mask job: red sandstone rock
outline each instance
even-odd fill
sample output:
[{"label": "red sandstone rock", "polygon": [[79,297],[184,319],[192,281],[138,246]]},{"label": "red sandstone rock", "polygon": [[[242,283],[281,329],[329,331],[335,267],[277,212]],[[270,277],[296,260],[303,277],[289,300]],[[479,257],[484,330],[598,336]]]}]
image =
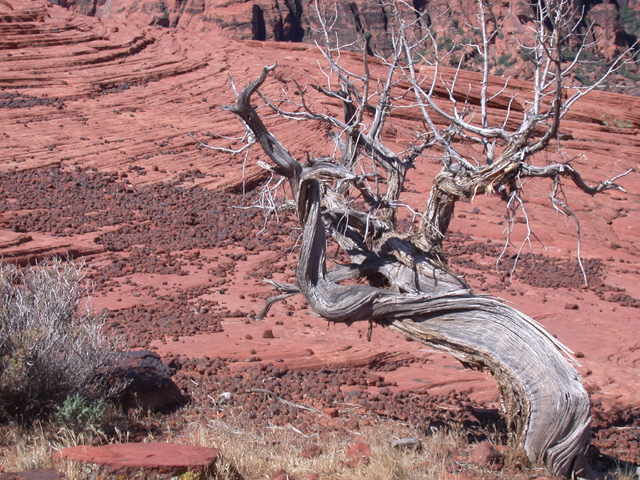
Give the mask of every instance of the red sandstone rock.
[{"label": "red sandstone rock", "polygon": [[[263,64],[276,61],[284,73],[316,72],[317,53],[306,45],[232,41],[226,38],[120,24],[83,17],[39,1],[9,0],[13,8],[2,10],[16,28],[2,38],[0,48],[1,87],[8,96],[1,98],[15,107],[0,108],[4,158],[0,171],[40,172],[39,167],[61,165],[59,179],[79,168],[96,168],[100,174],[113,171],[119,188],[92,199],[106,201],[97,212],[117,209],[116,200],[137,214],[85,233],[68,230],[62,221],[47,226],[38,219],[64,210],[44,207],[4,211],[1,215],[0,254],[23,263],[66,252],[87,258],[97,279],[108,278],[93,300],[95,307],[112,309],[112,331],[127,335],[130,341],[187,357],[251,358],[250,365],[260,366],[248,352],[253,348],[265,364],[282,357],[289,369],[387,366],[414,356],[428,361],[373,373],[386,377],[378,400],[392,401],[392,393],[425,387],[433,397],[463,390],[474,400],[495,401],[498,393],[490,376],[465,370],[458,363],[415,342],[409,343],[377,327],[369,344],[362,326],[335,325],[326,330],[324,321],[308,317],[299,298],[273,307],[274,317],[247,324],[231,312],[259,311],[269,291],[258,274],[268,274],[284,282],[293,271],[294,256],[286,257],[283,236],[236,238],[224,245],[187,247],[146,237],[153,248],[135,256],[135,241],[108,249],[96,242],[106,237],[127,238],[124,230],[131,228],[151,234],[159,220],[149,217],[136,225],[145,208],[128,199],[143,198],[147,204],[177,203],[163,209],[178,212],[172,230],[210,238],[224,228],[237,228],[232,216],[222,226],[195,209],[188,216],[176,189],[157,189],[158,198],[143,189],[166,181],[220,190],[242,188],[241,168],[222,155],[208,156],[189,135],[213,142],[207,131],[233,136],[239,131],[232,118],[217,106],[234,100],[227,73],[241,85],[254,78]],[[504,206],[494,198],[476,198],[473,205],[460,204],[452,228],[462,244],[474,247],[455,256],[453,269],[484,277],[484,283],[472,276],[466,279],[479,291],[503,296],[550,329],[571,348],[585,355],[580,370],[595,401],[601,402],[603,410],[637,405],[640,399],[637,309],[624,295],[640,299],[638,240],[640,234],[635,193],[640,191],[640,176],[632,175],[620,180],[630,193],[615,192],[591,198],[566,188],[570,204],[576,206],[583,233],[583,260],[602,260],[605,283],[626,292],[563,283],[568,276],[561,273],[542,275],[540,261],[533,266],[524,261],[510,285],[504,271],[497,271],[485,246],[502,244]],[[596,91],[567,115],[564,129],[573,137],[565,141],[568,156],[581,155],[580,166],[589,182],[611,177],[637,165],[639,153],[640,99]],[[575,257],[575,233],[550,206],[544,184],[528,190],[527,210],[536,233],[549,251],[534,250],[552,259]],[[273,122],[268,125],[297,158],[326,152],[325,139],[308,125]],[[422,206],[438,164],[427,161],[409,173],[412,201]],[[393,120],[398,135],[384,137],[400,146],[414,130],[415,119],[408,115]],[[87,192],[73,179],[61,186],[49,181],[29,195],[41,197],[58,190]],[[261,342],[261,333],[286,317],[282,338]],[[501,118],[507,106],[502,98],[488,108],[491,118]],[[246,171],[249,184],[261,178],[262,172],[250,161]],[[269,78],[261,90],[273,96],[284,85]],[[459,83],[479,85],[478,75],[461,71]],[[528,84],[511,82],[518,101],[527,95]],[[16,177],[8,176],[0,187],[6,198]],[[490,91],[497,92],[505,79],[490,76]],[[524,224],[516,224],[511,241],[522,241]],[[312,102],[314,107],[330,110],[336,106]],[[361,384],[362,395],[379,388]],[[567,303],[580,305],[579,311],[563,309]],[[206,297],[208,311],[194,302]],[[26,27],[38,21],[40,33]],[[472,258],[483,270],[464,262]],[[182,253],[200,250],[198,258]],[[477,102],[477,92],[471,91],[471,102]],[[57,197],[61,204],[72,203],[63,197]],[[190,297],[178,300],[178,291]]]},{"label": "red sandstone rock", "polygon": [[128,382],[125,390],[119,397],[119,401],[125,410],[138,408],[155,410],[186,403],[187,399],[172,379],[170,375],[170,368],[164,365],[157,354],[146,350],[128,352],[112,374],[112,377]]},{"label": "red sandstone rock", "polygon": [[214,472],[216,463],[219,453],[217,449],[178,444],[160,443],[152,443],[114,444],[99,447],[81,446],[64,449],[54,454],[54,458],[59,458],[74,462],[98,464],[113,472],[134,472],[139,470],[158,471],[179,475],[188,471],[201,472]]},{"label": "red sandstone rock", "polygon": [[[177,27],[193,32],[203,32],[243,40],[299,42],[312,43],[319,39],[317,17],[310,4],[302,2],[270,2],[266,0],[258,0],[251,2],[230,2],[223,0],[190,0],[186,3],[176,0],[114,0],[104,3],[93,0],[61,0],[61,4],[84,14],[113,19],[123,22],[166,27]],[[391,39],[387,29],[389,10],[363,0],[336,4],[337,12],[334,28],[340,33],[343,44],[352,43],[363,30],[370,34],[369,41],[373,49],[384,52],[389,52]],[[586,19],[595,24],[595,35],[599,40],[597,47],[607,58],[608,63],[624,43],[625,36],[621,30],[617,4],[603,2],[599,4],[595,2],[584,6]],[[469,11],[475,11],[473,1],[465,0],[453,4],[444,0],[435,0],[421,4],[414,4],[417,8],[426,10],[432,26],[441,36],[461,41],[460,35],[469,35],[473,27],[462,21],[453,23],[449,20],[466,18]],[[525,2],[513,2],[514,12],[521,22],[504,21],[511,11],[508,7],[492,9],[491,15],[502,25],[505,35],[494,40],[499,55],[507,53],[510,62],[515,64],[509,69],[517,75],[530,75],[518,55],[508,55],[518,48],[515,37],[535,19],[530,6]],[[414,13],[406,10],[406,16]],[[449,11],[447,15],[440,15],[444,11]]]},{"label": "red sandstone rock", "polygon": [[491,468],[498,471],[502,466],[504,459],[503,455],[502,455],[486,441],[482,441],[471,451],[471,461],[478,466]]},{"label": "red sandstone rock", "polygon": [[336,408],[330,407],[326,408],[324,408],[323,411],[324,414],[331,418],[336,418],[339,416],[339,412]]},{"label": "red sandstone rock", "polygon": [[270,329],[266,329],[262,334],[262,338],[267,339],[271,339],[275,338],[272,330]]},{"label": "red sandstone rock", "polygon": [[270,476],[270,480],[295,480],[295,477],[289,474],[283,469],[279,469]]},{"label": "red sandstone rock", "polygon": [[368,463],[372,456],[371,448],[367,443],[361,442],[357,442],[357,443],[350,445],[347,449],[345,453],[347,458],[348,459],[346,463],[348,467],[354,468],[362,463]]},{"label": "red sandstone rock", "polygon": [[0,474],[0,480],[63,480],[67,478],[63,473],[53,469],[32,469],[18,472],[8,472]]}]

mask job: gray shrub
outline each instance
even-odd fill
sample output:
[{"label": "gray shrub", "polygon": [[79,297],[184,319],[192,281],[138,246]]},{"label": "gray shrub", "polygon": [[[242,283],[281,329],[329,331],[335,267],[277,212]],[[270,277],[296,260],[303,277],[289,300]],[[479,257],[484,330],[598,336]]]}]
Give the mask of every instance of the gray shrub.
[{"label": "gray shrub", "polygon": [[28,419],[51,412],[53,406],[62,403],[70,395],[81,395],[89,399],[107,398],[118,393],[124,385],[111,380],[110,374],[119,360],[121,346],[118,341],[105,335],[103,331],[105,315],[93,315],[88,304],[87,289],[83,287],[82,268],[70,262],[56,260],[49,264],[20,269],[10,264],[0,265],[0,418]]}]

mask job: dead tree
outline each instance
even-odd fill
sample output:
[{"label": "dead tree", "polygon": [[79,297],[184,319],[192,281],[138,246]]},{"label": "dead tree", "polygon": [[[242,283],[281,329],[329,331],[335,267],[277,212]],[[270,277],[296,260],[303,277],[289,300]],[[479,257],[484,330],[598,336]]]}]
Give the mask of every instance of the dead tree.
[{"label": "dead tree", "polygon": [[[509,96],[508,79],[500,92],[489,95],[489,45],[501,26],[486,27],[487,3],[478,0],[477,22],[482,31],[480,41],[470,46],[483,62],[481,85],[461,88],[456,84],[461,71],[442,68],[442,61],[450,52],[439,51],[436,37],[419,13],[400,0],[387,5],[393,11],[393,56],[385,58],[367,56],[367,38],[360,44],[341,46],[331,32],[332,13],[316,3],[326,82],[311,82],[311,90],[296,83],[300,99],[267,99],[258,90],[275,66],[265,66],[259,78],[237,93],[236,104],[225,107],[243,121],[250,144],[257,143],[273,163],[261,166],[288,181],[303,234],[296,272],[296,285],[272,284],[285,295],[301,293],[315,312],[331,322],[368,322],[378,324],[451,354],[467,367],[490,371],[498,384],[513,449],[523,451],[533,464],[544,464],[556,474],[568,475],[575,470],[588,442],[590,421],[589,398],[571,361],[571,352],[532,319],[496,298],[475,294],[467,284],[450,271],[441,247],[458,200],[471,200],[478,195],[500,195],[510,207],[525,207],[520,195],[524,178],[541,177],[552,179],[551,201],[556,210],[574,216],[561,196],[562,180],[568,180],[590,195],[619,186],[612,179],[590,187],[569,161],[537,165],[531,159],[559,139],[559,124],[574,103],[598,85],[568,90],[564,79],[575,64],[562,61],[562,48],[573,35],[576,14],[568,1],[535,4],[536,17],[526,49],[536,69],[531,91],[527,98]],[[330,158],[298,160],[270,133],[251,101],[257,94],[274,113],[286,119],[323,122],[339,152]],[[397,223],[406,173],[426,151],[439,152],[443,168],[434,179],[418,232],[400,232]],[[396,154],[382,142],[382,131],[402,98],[405,106],[419,110],[425,131],[402,153]],[[312,111],[307,100],[309,93],[327,96],[342,106],[343,117]],[[350,263],[327,269],[327,234],[349,255]],[[340,59],[346,47],[362,49],[362,65],[357,72],[342,66]],[[488,104],[502,94],[509,101],[503,120],[491,126]],[[458,149],[462,143],[477,144],[483,160],[466,157]],[[623,56],[610,66],[609,74],[624,62]],[[369,73],[373,62],[384,75]],[[349,279],[360,279],[360,284],[345,284]],[[354,199],[367,206],[358,209]]]}]

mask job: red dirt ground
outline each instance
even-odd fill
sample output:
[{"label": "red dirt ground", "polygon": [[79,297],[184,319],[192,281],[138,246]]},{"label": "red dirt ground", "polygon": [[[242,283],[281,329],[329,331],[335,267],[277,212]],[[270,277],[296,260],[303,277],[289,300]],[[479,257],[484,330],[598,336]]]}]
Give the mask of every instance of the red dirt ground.
[{"label": "red dirt ground", "polygon": [[[66,253],[87,262],[95,286],[94,307],[110,309],[109,329],[129,336],[132,347],[150,347],[165,357],[219,357],[246,377],[259,364],[270,362],[282,371],[328,368],[334,373],[361,366],[384,377],[383,386],[363,386],[375,395],[381,387],[395,392],[423,389],[444,399],[453,389],[481,405],[494,406],[498,394],[489,376],[466,370],[446,356],[377,327],[369,344],[365,325],[329,325],[306,309],[303,300],[295,297],[274,306],[268,317],[257,323],[248,316],[259,311],[270,292],[262,277],[291,280],[296,256],[294,219],[266,224],[255,210],[234,208],[249,205],[258,197],[252,188],[266,178],[255,162],[262,156],[255,150],[248,156],[244,176],[247,197],[243,197],[243,160],[201,148],[195,139],[230,145],[216,135],[239,136],[242,126],[220,106],[234,101],[230,77],[240,86],[255,78],[263,65],[278,62],[280,72],[262,88],[266,95],[296,88],[283,73],[317,75],[318,53],[310,45],[246,42],[150,27],[118,24],[85,17],[37,0],[0,1],[0,72],[0,197],[0,253],[7,261],[30,262]],[[594,425],[603,432],[613,432],[631,410],[640,403],[640,265],[638,207],[640,179],[636,172],[620,180],[628,192],[610,192],[592,198],[568,186],[565,192],[582,225],[582,257],[589,270],[589,286],[583,289],[575,261],[577,242],[575,223],[552,210],[545,180],[527,186],[527,211],[538,240],[532,246],[536,263],[524,257],[509,284],[510,255],[495,269],[495,262],[504,240],[504,202],[484,197],[458,207],[448,246],[452,265],[479,291],[501,296],[540,322],[577,354],[585,384],[592,395],[596,417],[606,412],[607,420]],[[565,158],[581,155],[574,163],[592,183],[637,167],[640,150],[640,99],[596,91],[575,107],[562,128]],[[270,121],[273,133],[299,158],[331,152],[319,127]],[[436,159],[424,159],[411,174],[407,201],[420,208],[438,167]],[[627,435],[617,433],[618,444],[611,453],[638,462],[640,421]],[[413,132],[415,116],[407,112],[386,133],[388,142],[398,150]],[[511,238],[517,249],[524,236],[524,224],[519,222]],[[314,107],[334,112],[336,105],[315,99]],[[526,99],[526,83],[513,82],[512,89]],[[491,109],[492,118],[499,118],[505,107],[504,103]],[[463,82],[478,84],[475,75],[463,74]],[[493,78],[491,89],[501,89],[503,79]],[[553,150],[537,161],[560,158]],[[185,372],[197,370],[196,361]],[[262,338],[271,329],[274,338]]]}]

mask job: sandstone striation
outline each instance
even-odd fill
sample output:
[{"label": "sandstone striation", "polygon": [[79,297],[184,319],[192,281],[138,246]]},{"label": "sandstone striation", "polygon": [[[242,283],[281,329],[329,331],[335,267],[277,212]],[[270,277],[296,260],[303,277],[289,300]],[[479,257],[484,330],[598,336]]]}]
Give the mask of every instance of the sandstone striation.
[{"label": "sandstone striation", "polygon": [[[230,76],[240,87],[255,77],[263,65],[278,62],[277,73],[262,88],[266,96],[298,90],[287,74],[304,81],[318,75],[316,49],[308,44],[234,40],[213,33],[176,30],[89,17],[36,0],[0,1],[0,126],[0,255],[25,265],[59,254],[86,260],[94,289],[93,306],[109,310],[106,329],[129,338],[131,348],[152,348],[176,373],[174,381],[191,395],[211,395],[220,405],[250,403],[259,421],[273,417],[273,400],[250,390],[264,387],[287,399],[335,409],[333,421],[342,422],[339,402],[355,402],[360,408],[412,422],[474,422],[496,405],[497,391],[486,374],[468,371],[441,354],[377,328],[369,344],[365,325],[330,326],[310,313],[304,301],[296,297],[276,303],[264,321],[252,321],[271,293],[262,278],[291,281],[296,255],[295,219],[288,213],[268,223],[251,204],[261,199],[254,187],[267,178],[255,163],[263,157],[256,151],[234,157],[209,150],[200,143],[238,148],[239,144],[221,137],[239,137],[238,124],[220,107],[234,99]],[[619,457],[611,438],[627,443],[626,460],[638,462],[640,454],[633,439],[640,429],[638,366],[640,362],[640,335],[637,323],[640,292],[638,200],[640,178],[634,173],[621,182],[627,190],[590,198],[566,186],[567,199],[581,222],[583,259],[590,283],[585,289],[576,261],[576,225],[552,210],[545,181],[529,184],[526,209],[538,241],[511,276],[515,250],[510,250],[495,267],[504,242],[505,205],[494,198],[479,198],[458,208],[448,247],[452,265],[477,291],[502,296],[536,319],[580,355],[581,371],[594,402],[596,443],[604,450]],[[535,160],[541,163],[574,158],[588,181],[596,182],[636,167],[640,148],[640,99],[595,91],[575,107],[561,129],[565,158],[552,151]],[[270,121],[268,126],[298,159],[332,153],[323,126]],[[438,164],[427,157],[411,174],[407,200],[420,209]],[[399,150],[418,128],[411,110],[402,110],[384,136]],[[509,84],[516,96],[514,120],[527,97],[528,83],[515,80]],[[502,117],[509,102],[497,99],[489,106],[492,119]],[[517,247],[527,231],[523,216],[511,236]],[[310,102],[319,111],[335,111],[336,105],[322,98]],[[463,71],[459,81],[477,86],[478,75]],[[490,77],[490,90],[497,93],[505,82],[502,77]],[[470,89],[470,104],[478,104],[477,90]],[[245,8],[252,2],[230,3],[227,8]],[[354,67],[357,57],[346,53],[344,59]]]},{"label": "sandstone striation", "polygon": [[[195,32],[201,32],[243,40],[314,43],[323,40],[318,31],[319,24],[313,2],[297,0],[270,1],[178,0],[56,0],[59,4],[83,14],[143,25],[153,25]],[[597,41],[596,54],[607,64],[636,41],[639,33],[637,27],[640,4],[633,0],[629,2],[574,2],[575,13],[575,33],[584,37],[587,42]],[[492,40],[490,48],[494,73],[504,73],[517,78],[532,79],[533,70],[516,52],[520,44],[527,44],[526,35],[536,17],[532,7],[526,2],[518,0],[489,5],[487,21],[490,29],[501,24],[504,34]],[[383,2],[353,1],[325,2],[324,12],[331,20],[343,43],[347,45],[365,36],[369,53],[377,52],[388,53],[392,48],[392,36],[388,26],[393,7]],[[479,25],[475,13],[476,1],[464,0],[457,2],[415,0],[406,4],[424,14],[426,23],[432,27],[438,44],[444,53],[453,45],[478,42]],[[613,75],[612,84],[625,87],[627,93],[638,94],[637,64],[632,63],[622,75]],[[454,67],[460,59],[464,68],[473,69],[475,50],[471,47],[455,47],[447,61]],[[578,69],[580,73],[573,80],[578,84],[588,84],[593,78],[595,65],[593,61],[589,67]],[[415,19],[415,13],[404,7],[402,14],[409,23]]]}]

